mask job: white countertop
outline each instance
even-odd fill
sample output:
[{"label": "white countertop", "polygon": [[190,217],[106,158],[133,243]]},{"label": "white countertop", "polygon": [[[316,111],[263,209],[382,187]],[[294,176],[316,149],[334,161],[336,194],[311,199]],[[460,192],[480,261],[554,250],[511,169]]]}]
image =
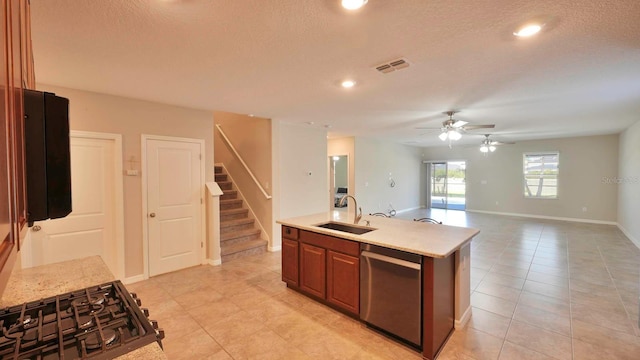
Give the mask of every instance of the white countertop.
[{"label": "white countertop", "polygon": [[357,226],[364,227],[367,219],[370,223],[369,227],[377,229],[361,235],[358,235],[314,226],[325,222],[332,221],[349,224],[353,224],[353,213],[348,214],[335,211],[292,218],[277,220],[277,223],[305,230],[364,243],[376,245],[436,258],[445,258],[469,242],[476,235],[480,232],[478,229],[427,223],[395,218],[387,218],[368,215],[364,215]]}]

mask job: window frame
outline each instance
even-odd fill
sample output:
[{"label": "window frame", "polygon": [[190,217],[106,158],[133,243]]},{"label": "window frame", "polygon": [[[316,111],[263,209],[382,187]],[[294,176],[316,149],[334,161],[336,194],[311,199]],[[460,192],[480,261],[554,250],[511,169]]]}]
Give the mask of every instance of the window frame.
[{"label": "window frame", "polygon": [[[560,181],[560,151],[555,150],[553,151],[541,151],[527,152],[523,153],[522,160],[522,187],[523,195],[524,199],[541,200],[558,200],[560,197],[559,185]],[[556,174],[555,196],[553,197],[536,196],[534,195],[529,196],[526,191],[527,187],[527,178],[526,167],[528,163],[527,157],[536,156],[545,156],[548,155],[553,155],[557,157]]]}]

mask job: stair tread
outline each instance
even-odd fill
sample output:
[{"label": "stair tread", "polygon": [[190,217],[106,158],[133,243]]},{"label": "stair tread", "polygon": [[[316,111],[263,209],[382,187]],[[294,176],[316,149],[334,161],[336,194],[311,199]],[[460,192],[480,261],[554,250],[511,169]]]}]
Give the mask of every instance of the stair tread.
[{"label": "stair tread", "polygon": [[238,214],[236,213],[248,212],[248,209],[244,208],[237,208],[239,209],[234,209],[220,210],[220,214],[223,215]]},{"label": "stair tread", "polygon": [[244,230],[231,232],[229,233],[221,234],[221,241],[223,241],[237,238],[245,236],[257,235],[260,233],[260,229],[252,229]]},{"label": "stair tread", "polygon": [[243,200],[241,199],[221,199],[220,201],[221,205],[223,203],[227,203],[240,202]]},{"label": "stair tread", "polygon": [[221,255],[227,255],[258,247],[265,246],[268,242],[265,240],[259,239],[254,240],[250,240],[235,244],[227,246],[223,246],[221,249]]},{"label": "stair tread", "polygon": [[255,220],[250,218],[241,218],[243,219],[239,219],[225,220],[220,222],[220,226],[223,227],[229,227],[231,226],[248,224],[255,222]]}]

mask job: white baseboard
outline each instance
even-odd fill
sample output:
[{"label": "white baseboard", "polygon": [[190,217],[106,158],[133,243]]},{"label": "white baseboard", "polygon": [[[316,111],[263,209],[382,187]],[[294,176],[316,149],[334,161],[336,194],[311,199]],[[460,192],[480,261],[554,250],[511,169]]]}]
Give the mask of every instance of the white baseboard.
[{"label": "white baseboard", "polygon": [[134,283],[139,282],[145,280],[143,274],[125,278],[122,281],[125,285]]},{"label": "white baseboard", "polygon": [[601,224],[608,225],[612,225],[617,226],[618,224],[613,221],[606,221],[590,219],[573,218],[548,216],[529,214],[515,213],[503,212],[487,211],[483,210],[465,209],[469,212],[490,214],[508,216],[521,217],[542,219],[562,221],[578,222],[585,223]]},{"label": "white baseboard", "polygon": [[212,266],[218,266],[222,264],[221,259],[207,259],[207,263]]},{"label": "white baseboard", "polygon": [[282,247],[281,245],[278,246],[268,247],[268,251],[271,252],[276,252],[281,251]]},{"label": "white baseboard", "polygon": [[455,320],[454,325],[455,329],[460,329],[464,327],[468,322],[471,316],[472,311],[472,307],[468,305],[468,307],[463,314],[459,320],[457,319]]},{"label": "white baseboard", "polygon": [[626,229],[621,225],[618,222],[617,226],[623,233],[634,245],[640,249],[640,240],[636,238]]},{"label": "white baseboard", "polygon": [[423,208],[422,206],[420,206],[416,207],[408,208],[400,210],[396,210],[396,214],[404,213],[407,212]]}]

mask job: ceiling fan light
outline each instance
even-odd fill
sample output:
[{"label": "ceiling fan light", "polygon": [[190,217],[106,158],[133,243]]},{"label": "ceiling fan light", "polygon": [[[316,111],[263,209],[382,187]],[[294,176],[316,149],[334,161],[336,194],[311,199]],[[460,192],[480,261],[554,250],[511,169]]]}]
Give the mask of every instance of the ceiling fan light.
[{"label": "ceiling fan light", "polygon": [[446,141],[448,137],[448,133],[446,132],[442,132],[439,136],[439,137],[442,141]]},{"label": "ceiling fan light", "polygon": [[449,133],[449,137],[450,139],[455,141],[460,139],[463,136],[460,133],[454,130],[450,130]]},{"label": "ceiling fan light", "polygon": [[480,150],[482,153],[486,153],[490,150],[489,149],[486,145],[482,145],[480,148]]},{"label": "ceiling fan light", "polygon": [[496,147],[491,145],[492,146],[488,146],[490,147],[488,148],[490,152],[494,152],[496,149]]},{"label": "ceiling fan light", "polygon": [[542,26],[538,24],[529,24],[519,29],[515,32],[513,34],[518,37],[530,37],[538,33],[542,28]]}]

